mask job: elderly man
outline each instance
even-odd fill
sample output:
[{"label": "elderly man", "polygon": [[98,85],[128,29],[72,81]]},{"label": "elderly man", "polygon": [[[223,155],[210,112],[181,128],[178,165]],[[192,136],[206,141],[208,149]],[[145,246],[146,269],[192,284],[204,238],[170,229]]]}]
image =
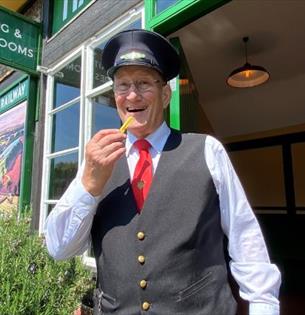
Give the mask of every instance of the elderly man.
[{"label": "elderly man", "polygon": [[102,62],[113,82],[114,95],[118,113],[122,121],[132,120],[126,135],[118,129],[101,130],[87,143],[84,166],[49,216],[46,225],[46,239],[49,252],[56,259],[63,259],[83,253],[92,243],[97,266],[97,288],[95,314],[135,315],[140,314],[169,315],[236,315],[236,305],[228,283],[223,244],[224,236],[228,238],[228,251],[231,259],[230,266],[232,274],[239,285],[241,298],[250,301],[250,315],[279,315],[278,291],[280,284],[280,274],[276,266],[270,263],[263,236],[235,172],[223,147],[216,139],[208,135],[184,134],[171,130],[164,121],[163,111],[170,103],[171,89],[167,82],[179,73],[179,58],[175,49],[166,39],[156,33],[143,30],[130,30],[119,33],[109,40],[104,49]]}]

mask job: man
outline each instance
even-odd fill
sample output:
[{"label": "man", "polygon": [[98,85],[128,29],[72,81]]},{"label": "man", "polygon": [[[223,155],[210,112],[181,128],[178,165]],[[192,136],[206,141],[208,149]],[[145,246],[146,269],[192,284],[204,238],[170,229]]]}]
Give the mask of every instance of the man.
[{"label": "man", "polygon": [[250,315],[279,315],[278,291],[280,284],[280,274],[276,266],[270,263],[262,234],[239,181],[224,149],[218,141],[210,136],[194,134],[181,134],[169,129],[164,121],[163,112],[170,102],[171,90],[167,82],[179,73],[179,59],[175,50],[167,40],[158,34],[142,30],[132,30],[119,33],[109,40],[104,49],[102,63],[114,82],[114,92],[118,113],[124,123],[131,115],[133,119],[126,135],[116,129],[100,131],[87,143],[84,166],[49,216],[46,225],[46,240],[50,254],[57,259],[63,259],[83,253],[92,241],[97,267],[98,300],[95,313],[125,315],[145,314],[164,315],[235,315],[236,307],[228,282],[223,244],[224,234],[228,237],[228,251],[231,258],[230,266],[232,274],[239,285],[241,297],[250,301]]}]

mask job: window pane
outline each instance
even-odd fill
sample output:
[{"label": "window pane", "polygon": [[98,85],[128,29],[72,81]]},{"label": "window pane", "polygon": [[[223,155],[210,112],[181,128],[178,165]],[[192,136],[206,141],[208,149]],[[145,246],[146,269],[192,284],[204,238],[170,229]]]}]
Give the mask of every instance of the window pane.
[{"label": "window pane", "polygon": [[295,189],[295,198],[296,206],[300,207],[304,207],[305,205],[305,193],[304,195],[305,187],[305,163],[304,165],[305,157],[305,143],[292,144],[293,169],[293,174]]},{"label": "window pane", "polygon": [[54,199],[56,200],[60,198],[70,183],[76,175],[77,171],[78,161],[78,154],[76,151],[75,153],[69,154],[55,158],[51,160],[50,174],[49,193],[49,199]]},{"label": "window pane", "polygon": [[230,157],[246,192],[251,205],[255,207],[286,207],[286,202],[285,189],[283,168],[282,151],[282,146],[274,146],[255,149],[250,149],[242,151],[236,151],[230,152]]},{"label": "window pane", "polygon": [[55,206],[55,204],[49,204],[47,207],[47,214],[49,215],[51,211],[52,211]]},{"label": "window pane", "polygon": [[81,57],[79,57],[73,61],[65,67],[60,71],[55,74],[54,93],[54,103],[53,108],[56,108],[80,96],[80,87],[81,65]]},{"label": "window pane", "polygon": [[[102,55],[104,47],[106,43],[107,42],[104,42],[94,49],[94,60],[93,81],[93,88],[95,88],[105,83],[110,80],[108,77],[106,72],[103,67],[101,62],[102,60]],[[141,28],[141,19],[138,19],[123,29],[124,30],[137,28]]]},{"label": "window pane", "polygon": [[105,93],[94,98],[92,104],[92,135],[101,129],[114,128],[120,128],[121,122],[116,109],[114,97],[112,90]]},{"label": "window pane", "polygon": [[170,6],[178,2],[180,0],[156,0],[156,12],[157,14],[168,8]]},{"label": "window pane", "polygon": [[79,103],[77,103],[53,115],[52,141],[52,153],[66,149],[71,148],[78,146],[79,132],[79,114],[80,116],[79,109]]}]

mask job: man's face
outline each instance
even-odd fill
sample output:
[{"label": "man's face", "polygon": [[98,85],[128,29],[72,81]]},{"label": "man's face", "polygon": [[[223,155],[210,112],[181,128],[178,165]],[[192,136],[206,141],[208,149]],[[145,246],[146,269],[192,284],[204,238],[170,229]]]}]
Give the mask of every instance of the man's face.
[{"label": "man's face", "polygon": [[163,110],[168,106],[171,95],[171,89],[163,80],[157,71],[144,66],[123,66],[115,73],[114,80],[114,91],[116,104],[119,116],[124,123],[129,116],[133,116],[134,118],[128,129],[138,138],[144,138],[156,130],[163,123]]}]

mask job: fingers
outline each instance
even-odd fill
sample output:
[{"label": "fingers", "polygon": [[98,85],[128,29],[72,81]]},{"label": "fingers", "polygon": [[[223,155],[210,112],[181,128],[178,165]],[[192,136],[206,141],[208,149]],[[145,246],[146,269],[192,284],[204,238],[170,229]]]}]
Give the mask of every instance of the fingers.
[{"label": "fingers", "polygon": [[124,142],[126,138],[126,135],[120,133],[116,133],[114,134],[110,134],[101,138],[96,142],[95,143],[97,146],[101,148],[105,148],[106,151],[110,148],[116,143],[116,144],[120,144],[124,145]]},{"label": "fingers", "polygon": [[104,129],[99,131],[91,138],[91,140],[89,141],[97,142],[103,138],[108,135],[113,135],[118,134],[122,135],[122,133],[120,133],[118,129]]},{"label": "fingers", "polygon": [[111,151],[104,157],[99,159],[98,161],[99,165],[103,165],[105,166],[112,165],[121,157],[122,157],[125,152],[125,147],[121,148],[119,148],[113,151]]},{"label": "fingers", "polygon": [[113,164],[125,151],[125,147],[124,143],[120,142],[112,142],[112,143],[100,145],[99,143],[88,146],[87,150],[86,151],[86,156],[87,160],[92,162],[96,165],[97,164],[101,166],[106,166],[110,164]]},{"label": "fingers", "polygon": [[93,137],[88,143],[86,147],[86,159],[92,166],[95,165],[106,166],[114,163],[114,161],[118,159],[125,151],[125,147],[124,140],[126,139],[126,135],[122,134],[116,129],[109,129],[105,130],[102,130],[97,133]]},{"label": "fingers", "polygon": [[86,145],[85,159],[86,161],[84,171],[82,178],[82,182],[86,190],[94,196],[96,196],[100,194],[105,184],[111,175],[114,164],[125,152],[125,145],[124,140],[126,139],[126,135],[122,134],[116,129],[110,129],[106,130],[102,130],[95,134],[91,140]]}]

